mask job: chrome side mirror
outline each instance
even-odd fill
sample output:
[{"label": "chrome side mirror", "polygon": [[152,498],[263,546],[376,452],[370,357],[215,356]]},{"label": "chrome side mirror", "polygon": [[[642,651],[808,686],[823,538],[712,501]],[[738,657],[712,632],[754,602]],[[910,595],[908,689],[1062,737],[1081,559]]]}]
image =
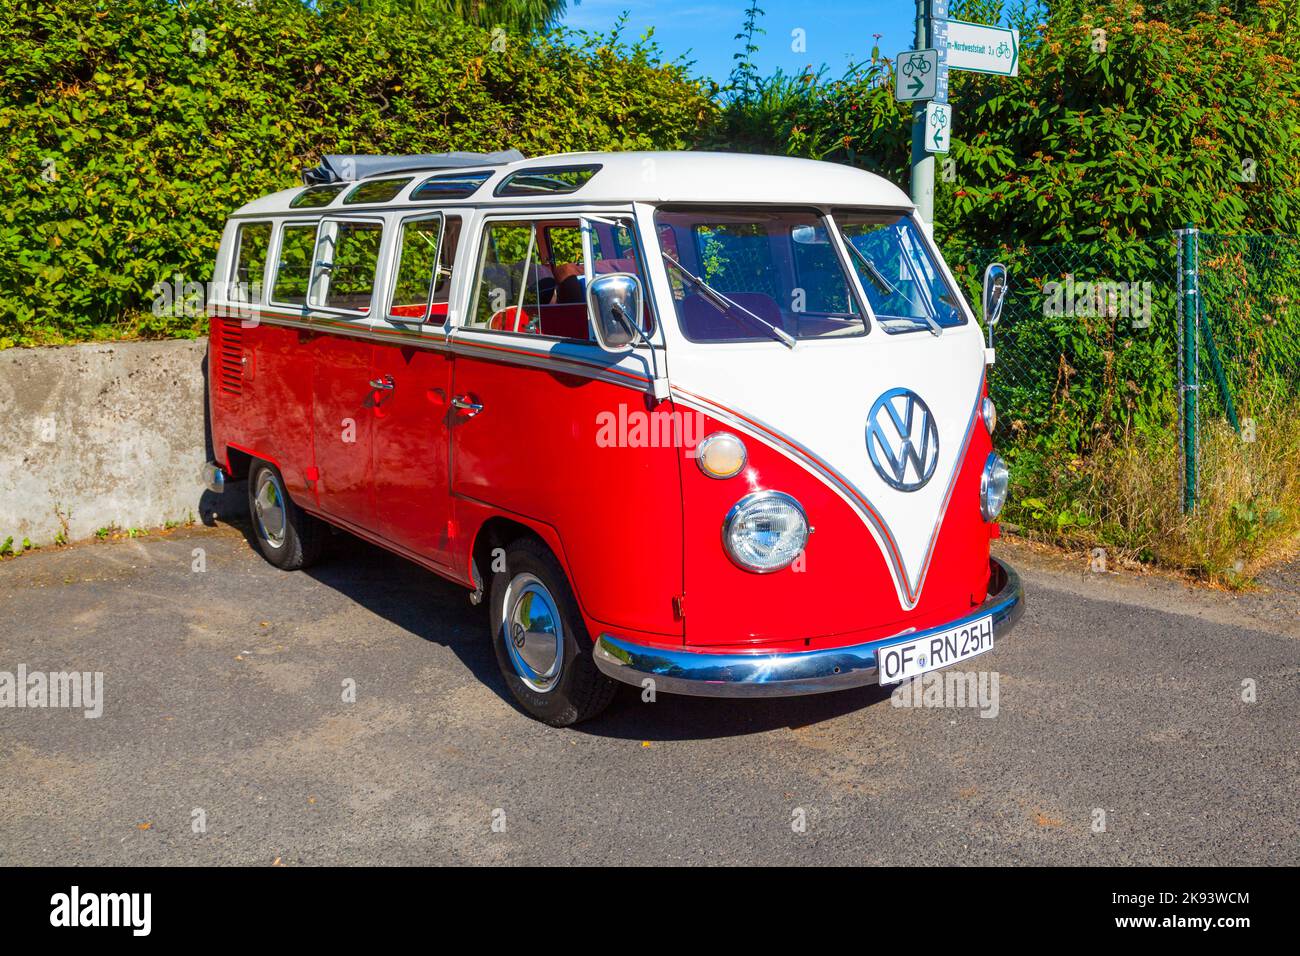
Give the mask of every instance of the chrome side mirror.
[{"label": "chrome side mirror", "polygon": [[989,348],[992,348],[992,330],[999,322],[1004,303],[1008,285],[1008,271],[1003,263],[992,263],[986,267],[983,279],[982,310],[988,333]]},{"label": "chrome side mirror", "polygon": [[597,342],[604,351],[615,353],[629,352],[637,338],[641,338],[643,310],[642,288],[638,277],[628,273],[609,273],[592,278],[587,291],[588,308]]}]

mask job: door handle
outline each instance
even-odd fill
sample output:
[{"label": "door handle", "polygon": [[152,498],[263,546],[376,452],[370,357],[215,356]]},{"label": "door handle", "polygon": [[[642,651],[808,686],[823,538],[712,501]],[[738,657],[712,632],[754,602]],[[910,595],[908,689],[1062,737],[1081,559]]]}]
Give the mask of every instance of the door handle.
[{"label": "door handle", "polygon": [[472,401],[468,394],[453,397],[451,403],[454,408],[464,411],[468,413],[466,417],[472,417],[482,411],[484,407],[482,403]]},{"label": "door handle", "polygon": [[372,390],[392,390],[396,387],[391,376],[384,376],[380,378],[370,380],[369,384]]}]

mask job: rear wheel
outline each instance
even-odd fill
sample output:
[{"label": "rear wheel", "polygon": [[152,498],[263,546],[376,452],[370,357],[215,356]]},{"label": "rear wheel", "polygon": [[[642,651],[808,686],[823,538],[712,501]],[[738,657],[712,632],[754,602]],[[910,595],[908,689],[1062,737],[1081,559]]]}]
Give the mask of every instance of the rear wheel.
[{"label": "rear wheel", "polygon": [[324,546],[326,526],[319,520],[296,506],[285,491],[281,474],[269,463],[259,461],[252,464],[248,481],[249,507],[254,537],[261,552],[270,563],[284,570],[294,570],[310,566],[318,559]]},{"label": "rear wheel", "polygon": [[491,626],[496,657],[510,691],[526,713],[551,726],[568,726],[598,715],[611,702],[618,685],[598,670],[592,657],[592,644],[562,569],[548,549],[535,539],[521,538],[506,549],[506,570],[493,576],[490,599]]}]

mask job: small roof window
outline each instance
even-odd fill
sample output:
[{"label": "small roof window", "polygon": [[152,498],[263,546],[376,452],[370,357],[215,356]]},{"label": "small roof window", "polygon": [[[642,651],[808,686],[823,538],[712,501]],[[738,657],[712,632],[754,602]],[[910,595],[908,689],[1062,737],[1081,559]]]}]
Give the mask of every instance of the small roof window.
[{"label": "small roof window", "polygon": [[507,176],[495,190],[495,196],[553,195],[573,193],[582,187],[602,168],[599,164],[593,165],[545,167],[535,167],[515,172]]},{"label": "small roof window", "polygon": [[494,173],[490,171],[468,173],[446,174],[430,177],[414,189],[410,197],[413,200],[443,200],[467,198],[475,193]]},{"label": "small roof window", "polygon": [[344,189],[347,184],[331,184],[329,185],[311,186],[299,193],[290,203],[290,208],[312,208],[326,206]]},{"label": "small roof window", "polygon": [[413,178],[404,176],[403,178],[366,181],[356,186],[343,201],[345,205],[384,203],[394,199]]}]

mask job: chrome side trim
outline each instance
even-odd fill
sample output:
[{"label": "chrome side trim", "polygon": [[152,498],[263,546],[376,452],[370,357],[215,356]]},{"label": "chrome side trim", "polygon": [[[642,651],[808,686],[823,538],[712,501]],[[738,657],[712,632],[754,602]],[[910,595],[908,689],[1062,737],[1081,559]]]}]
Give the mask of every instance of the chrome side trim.
[{"label": "chrome side trim", "polygon": [[598,669],[613,679],[639,686],[651,678],[657,691],[694,696],[727,697],[772,697],[795,696],[833,691],[877,683],[877,651],[906,637],[912,640],[953,628],[992,614],[995,642],[1012,628],[1025,608],[1020,576],[1010,566],[992,558],[990,587],[997,587],[978,608],[959,618],[918,632],[909,630],[882,639],[853,646],[780,654],[710,653],[706,651],[661,648],[639,645],[608,633],[599,635],[592,653]]},{"label": "chrome side trim", "polygon": [[203,465],[201,472],[204,485],[210,491],[217,494],[223,493],[225,489],[226,477],[224,472],[219,466],[212,462],[208,462]]},{"label": "chrome side trim", "polygon": [[[622,386],[637,391],[644,390],[652,379],[620,365],[598,363],[548,349],[516,348],[490,342],[471,342],[462,335],[450,340],[444,332],[434,333],[301,316],[290,318],[258,305],[259,313],[255,319],[229,314],[218,308],[212,312],[216,318],[242,321],[250,327],[262,324],[437,351],[451,353],[573,375]],[[536,337],[520,334],[518,338],[525,341]]]}]

